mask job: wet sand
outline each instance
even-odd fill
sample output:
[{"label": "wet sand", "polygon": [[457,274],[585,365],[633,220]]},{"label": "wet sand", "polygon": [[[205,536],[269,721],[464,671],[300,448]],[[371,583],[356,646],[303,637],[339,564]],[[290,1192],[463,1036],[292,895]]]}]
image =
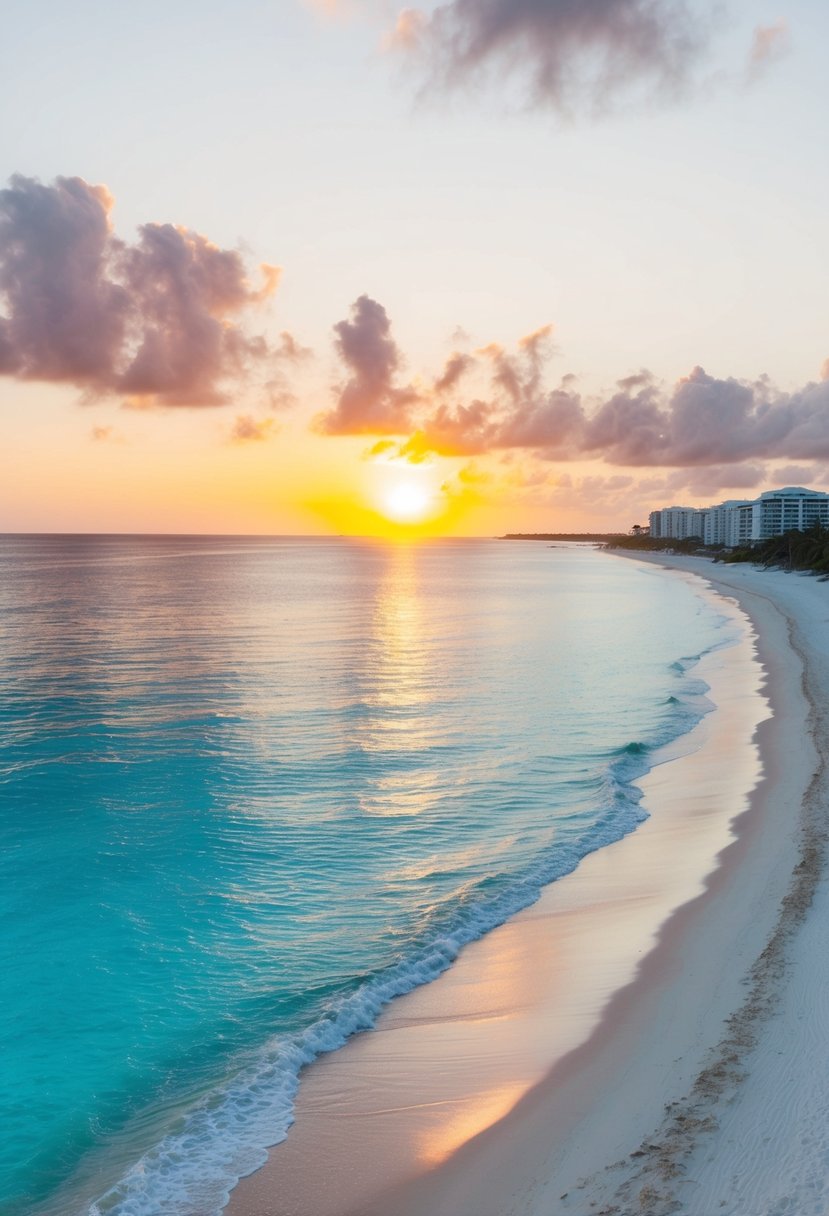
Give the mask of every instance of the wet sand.
[{"label": "wet sand", "polygon": [[[713,1058],[729,1030],[728,1017],[745,1005],[751,967],[774,936],[803,842],[799,812],[815,765],[798,657],[789,645],[787,617],[740,576],[736,593],[757,626],[775,719],[770,722],[751,640],[707,657],[698,669],[718,707],[641,781],[651,818],[631,836],[585,859],[574,874],[548,887],[537,904],[467,948],[452,969],[432,984],[394,1002],[373,1030],[312,1065],[302,1077],[294,1128],[263,1169],[238,1184],[227,1210],[234,1216],[417,1216],[504,1216],[508,1213],[634,1211],[676,1201],[686,1163],[714,1117],[693,1098],[694,1114],[681,1108],[710,1068],[704,1101],[715,1106],[751,1036],[743,1025],[744,1048],[728,1047],[726,1063]],[[666,1156],[668,1137],[651,1144],[673,1103],[677,1149]],[[643,564],[643,577],[666,577]]]}]

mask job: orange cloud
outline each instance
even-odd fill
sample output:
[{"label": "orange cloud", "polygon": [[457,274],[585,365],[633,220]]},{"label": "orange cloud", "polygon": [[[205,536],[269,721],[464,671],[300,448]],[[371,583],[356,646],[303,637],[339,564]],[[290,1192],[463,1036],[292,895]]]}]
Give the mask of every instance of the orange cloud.
[{"label": "orange cloud", "polygon": [[258,301],[263,301],[274,295],[278,286],[283,272],[282,267],[264,262],[259,267],[263,280],[263,284],[259,291],[254,294],[254,298]]},{"label": "orange cloud", "polygon": [[785,19],[767,26],[759,26],[755,29],[749,55],[748,78],[751,82],[758,79],[771,65],[784,57],[789,49],[789,27]]},{"label": "orange cloud", "polygon": [[394,28],[387,36],[384,43],[386,49],[401,49],[410,51],[418,47],[428,27],[428,18],[421,10],[410,8],[400,10]]},{"label": "orange cloud", "polygon": [[549,384],[549,365],[556,352],[552,342],[552,326],[547,324],[519,339],[515,352],[493,341],[470,354],[452,353],[442,372],[417,391],[399,384],[396,376],[402,361],[385,309],[365,295],[353,306],[352,319],[336,326],[339,354],[352,372],[334,410],[324,417],[322,429],[329,434],[367,434],[400,436],[381,453],[420,464],[432,455],[452,457],[515,451],[535,452],[547,460],[603,459],[606,463],[630,467],[745,466],[737,480],[756,478],[754,459],[829,459],[829,380],[813,383],[791,393],[780,393],[764,376],[753,382],[711,376],[698,366],[669,389],[644,370],[620,379],[611,394],[585,401],[572,374],[563,376],[555,387]]},{"label": "orange cloud", "polygon": [[274,420],[270,418],[256,419],[251,414],[237,416],[231,432],[231,441],[239,443],[254,441],[263,441],[270,437],[274,428]]}]

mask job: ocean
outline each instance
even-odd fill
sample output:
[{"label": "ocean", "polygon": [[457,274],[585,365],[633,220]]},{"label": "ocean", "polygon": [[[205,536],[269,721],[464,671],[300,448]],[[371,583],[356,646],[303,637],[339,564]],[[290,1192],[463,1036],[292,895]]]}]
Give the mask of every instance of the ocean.
[{"label": "ocean", "polygon": [[735,622],[685,580],[582,546],[488,540],[442,540],[407,545],[357,540],[201,537],[0,536],[0,918],[0,1035],[5,1046],[0,1091],[0,1212],[5,1216],[207,1216],[220,1211],[235,1180],[264,1161],[265,1148],[288,1136],[301,1067],[372,1024],[385,1003],[442,973],[466,944],[534,901],[543,886],[570,872],[584,856],[634,830],[643,817],[636,784],[660,747],[688,732],[712,706],[694,669],[701,654],[736,641]]}]

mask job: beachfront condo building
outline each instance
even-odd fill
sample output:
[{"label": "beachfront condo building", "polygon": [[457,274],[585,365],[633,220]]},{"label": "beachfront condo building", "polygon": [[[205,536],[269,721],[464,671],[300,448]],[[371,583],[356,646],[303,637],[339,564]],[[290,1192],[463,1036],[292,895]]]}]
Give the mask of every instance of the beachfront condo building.
[{"label": "beachfront condo building", "polygon": [[650,536],[682,540],[698,536],[705,544],[722,544],[729,547],[761,541],[794,529],[803,531],[816,523],[829,529],[829,494],[801,487],[787,487],[763,493],[755,500],[730,500],[707,508],[667,507],[650,513]]},{"label": "beachfront condo building", "polygon": [[699,509],[671,506],[650,513],[650,536],[654,537],[675,539],[679,540],[694,537],[703,537],[703,516],[704,512]]}]

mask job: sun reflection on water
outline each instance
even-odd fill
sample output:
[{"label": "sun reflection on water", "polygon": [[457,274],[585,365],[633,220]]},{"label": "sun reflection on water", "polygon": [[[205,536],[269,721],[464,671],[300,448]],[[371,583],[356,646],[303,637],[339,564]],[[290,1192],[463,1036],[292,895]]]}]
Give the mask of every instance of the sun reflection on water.
[{"label": "sun reflection on water", "polygon": [[[403,754],[399,766],[387,769],[361,798],[361,809],[367,814],[388,816],[417,814],[437,804],[446,792],[440,772],[422,764],[423,753],[440,744],[433,715],[423,711],[433,704],[435,683],[438,679],[426,627],[422,585],[419,576],[417,553],[415,546],[388,546],[384,553],[385,566],[377,588],[372,617],[371,640],[368,657],[368,713],[361,742],[369,752]],[[405,756],[420,757],[417,768]]]}]

